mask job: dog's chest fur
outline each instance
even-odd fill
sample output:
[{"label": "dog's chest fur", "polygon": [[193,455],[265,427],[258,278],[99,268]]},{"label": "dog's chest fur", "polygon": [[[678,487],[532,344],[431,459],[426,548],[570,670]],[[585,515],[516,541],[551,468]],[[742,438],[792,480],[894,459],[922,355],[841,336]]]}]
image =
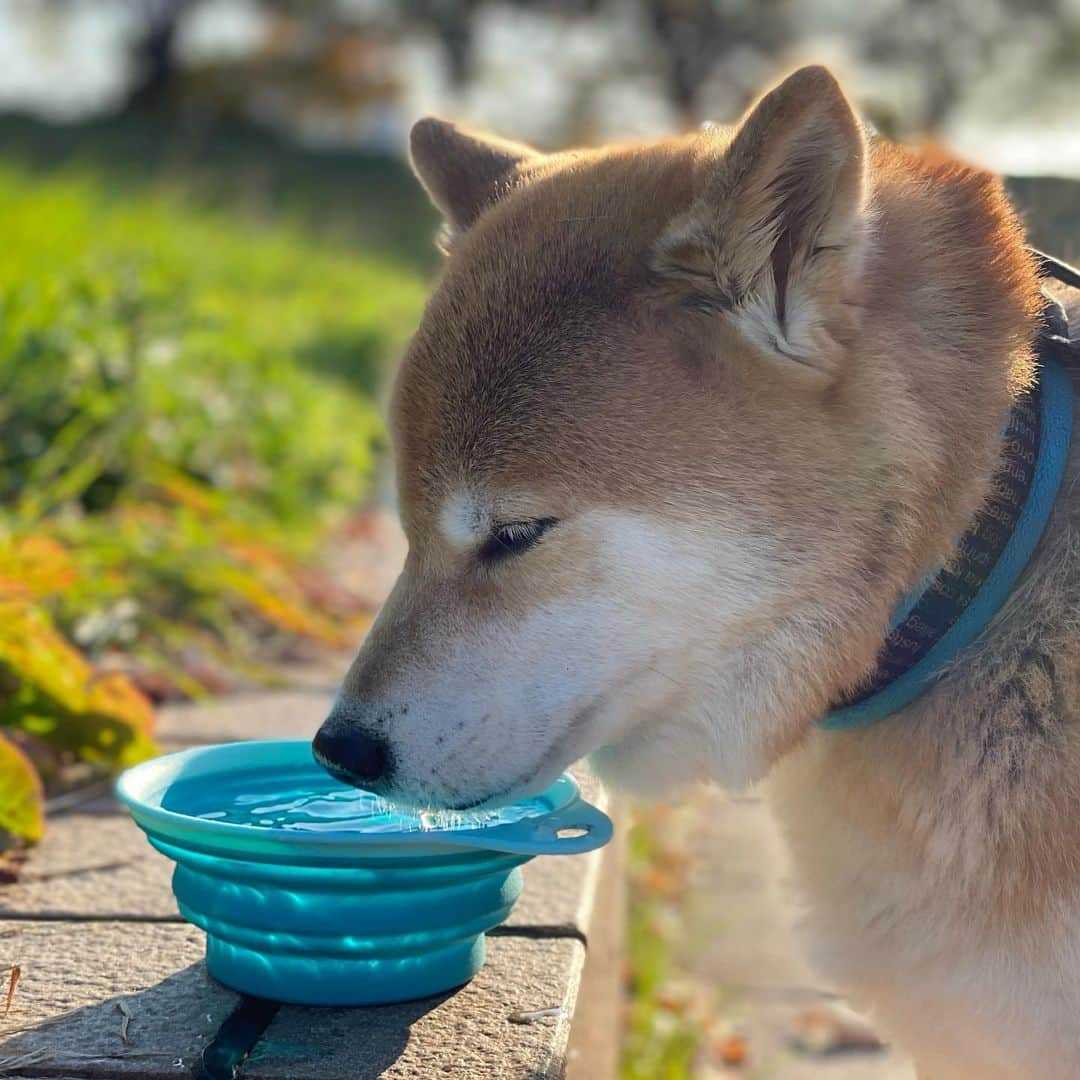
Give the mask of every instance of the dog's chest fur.
[{"label": "dog's chest fur", "polygon": [[1080,450],[1074,433],[1071,457],[1047,532],[1019,586],[977,644],[963,655],[939,684],[910,707],[865,730],[842,733],[819,731],[776,768],[770,782],[775,810],[788,839],[808,903],[804,930],[818,967],[879,1017],[884,1027],[917,1053],[921,1077],[1080,1077],[1080,845],[1080,566],[1075,555],[1080,531]]}]

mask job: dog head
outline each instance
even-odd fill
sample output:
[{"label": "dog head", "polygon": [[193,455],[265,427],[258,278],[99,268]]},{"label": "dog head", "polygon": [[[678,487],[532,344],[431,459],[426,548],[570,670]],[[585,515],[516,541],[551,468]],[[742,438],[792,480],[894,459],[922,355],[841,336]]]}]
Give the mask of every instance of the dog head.
[{"label": "dog head", "polygon": [[[391,412],[402,519],[410,546],[405,569],[364,642],[315,745],[319,759],[347,779],[420,804],[467,807],[543,789],[566,765],[588,754],[601,772],[647,792],[707,775],[737,785],[755,779],[823,710],[836,684],[870,666],[891,597],[869,601],[888,499],[882,411],[852,372],[851,347],[860,321],[859,276],[869,243],[865,138],[835,80],[822,68],[806,68],[763,97],[738,126],[655,143],[548,155],[429,119],[412,130],[413,165],[447,222],[449,258],[398,375]],[[833,646],[842,619],[871,630],[846,650]],[[835,587],[854,567],[866,568],[863,590]]]}]

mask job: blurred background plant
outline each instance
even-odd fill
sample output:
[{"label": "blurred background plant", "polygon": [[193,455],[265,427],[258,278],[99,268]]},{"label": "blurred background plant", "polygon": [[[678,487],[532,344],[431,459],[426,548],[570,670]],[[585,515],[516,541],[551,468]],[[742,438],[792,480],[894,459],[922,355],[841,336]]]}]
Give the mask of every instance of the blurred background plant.
[{"label": "blurred background plant", "polygon": [[[812,58],[837,67],[866,118],[889,136],[929,135],[1008,177],[1036,242],[1070,258],[1080,253],[1080,2],[1060,0],[621,0],[0,0],[0,448],[0,846],[40,836],[44,796],[152,753],[153,703],[290,678],[295,665],[358,642],[381,595],[371,562],[369,511],[384,461],[379,401],[394,356],[415,325],[437,257],[431,241],[437,222],[403,161],[408,124],[423,112],[443,113],[547,148],[666,132],[733,117],[782,69]],[[745,1046],[715,1022],[721,1001],[684,963],[691,803],[686,811],[642,810],[632,837],[626,1078],[702,1077],[745,1066]]]},{"label": "blurred background plant", "polygon": [[[9,167],[0,173],[0,199],[5,207],[5,256],[0,268],[0,662],[6,684],[0,722],[28,737],[96,761],[123,766],[149,751],[150,708],[120,667],[153,696],[215,688],[215,667],[268,667],[292,636],[340,648],[362,633],[365,608],[306,568],[314,548],[367,493],[381,426],[372,396],[380,365],[414,318],[421,294],[415,278],[377,257],[362,260],[315,249],[287,224],[252,231],[165,193],[115,197],[94,177],[69,170],[46,180]],[[18,818],[0,823],[33,837],[39,826]],[[8,770],[17,769],[16,751],[4,743]],[[94,675],[72,645],[96,664]]]},{"label": "blurred background plant", "polygon": [[41,777],[52,791],[85,777],[86,768],[128,765],[153,751],[151,699],[198,695],[246,680],[273,682],[281,665],[304,656],[303,642],[340,650],[361,637],[375,599],[332,583],[314,555],[339,533],[369,493],[382,429],[375,397],[386,362],[414,323],[424,293],[416,269],[385,253],[356,253],[357,224],[334,244],[284,213],[255,222],[241,213],[195,205],[174,174],[118,185],[101,168],[73,162],[41,173],[9,160],[0,169],[0,200],[5,208],[5,252],[0,264],[0,726],[0,829],[27,840],[41,835]]}]

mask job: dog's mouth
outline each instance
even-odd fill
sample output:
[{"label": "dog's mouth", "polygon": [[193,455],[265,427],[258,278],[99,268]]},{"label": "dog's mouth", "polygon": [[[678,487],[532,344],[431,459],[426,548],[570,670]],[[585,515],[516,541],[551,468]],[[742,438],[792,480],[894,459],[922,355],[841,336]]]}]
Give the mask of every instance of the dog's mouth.
[{"label": "dog's mouth", "polygon": [[494,809],[505,806],[517,801],[524,796],[518,792],[518,788],[513,785],[501,791],[469,801],[450,805],[447,809],[456,812],[465,812],[488,809]]},{"label": "dog's mouth", "polygon": [[477,797],[459,801],[433,800],[429,798],[415,798],[404,792],[399,795],[392,791],[379,792],[388,800],[399,805],[422,811],[448,811],[458,813],[478,812],[501,809],[513,804],[539,795],[558,777],[564,766],[553,767],[548,759],[554,756],[550,750],[534,768],[530,769],[513,782]]},{"label": "dog's mouth", "polygon": [[559,737],[553,742],[536,763],[510,783],[480,797],[449,805],[447,809],[462,812],[496,809],[540,794],[552,784],[564,770],[594,751],[596,746],[574,745],[591,720],[607,703],[608,693],[602,692],[575,714]]},{"label": "dog's mouth", "polygon": [[555,782],[564,770],[598,750],[607,742],[591,729],[596,717],[631,686],[643,672],[638,672],[613,686],[608,686],[575,712],[556,739],[552,741],[534,762],[511,779],[478,794],[464,797],[461,788],[436,792],[424,784],[410,785],[407,778],[358,782],[333,762],[316,752],[316,759],[337,779],[372,792],[401,807],[419,811],[446,811],[462,813],[496,810],[539,795]]},{"label": "dog's mouth", "polygon": [[411,790],[405,787],[397,791],[392,781],[388,784],[377,782],[360,784],[316,752],[316,759],[335,777],[354,786],[360,786],[401,807],[419,811],[447,811],[461,813],[496,810],[541,794],[555,781],[564,770],[593,751],[596,747],[575,745],[582,730],[605,703],[607,695],[601,694],[575,714],[560,737],[552,743],[536,762],[512,780],[478,796],[462,799],[433,798],[430,792]]}]

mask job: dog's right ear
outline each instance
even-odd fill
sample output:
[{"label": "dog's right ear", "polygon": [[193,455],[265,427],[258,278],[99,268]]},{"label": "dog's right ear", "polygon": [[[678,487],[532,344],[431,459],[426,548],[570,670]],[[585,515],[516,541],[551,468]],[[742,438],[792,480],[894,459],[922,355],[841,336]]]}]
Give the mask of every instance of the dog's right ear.
[{"label": "dog's right ear", "polygon": [[427,117],[416,122],[410,132],[410,152],[413,169],[436,206],[443,214],[451,233],[463,231],[470,227],[485,209],[510,190],[518,179],[523,165],[543,156],[525,145],[475,133],[442,119]]},{"label": "dog's right ear", "polygon": [[701,303],[724,313],[762,352],[813,370],[829,373],[840,364],[856,313],[848,291],[861,268],[868,230],[865,136],[835,78],[823,67],[808,67],[795,72],[765,96],[748,113],[733,135],[710,132],[701,135],[696,167],[697,194],[689,212],[671,224],[660,242],[653,267],[664,277],[679,284]]}]

